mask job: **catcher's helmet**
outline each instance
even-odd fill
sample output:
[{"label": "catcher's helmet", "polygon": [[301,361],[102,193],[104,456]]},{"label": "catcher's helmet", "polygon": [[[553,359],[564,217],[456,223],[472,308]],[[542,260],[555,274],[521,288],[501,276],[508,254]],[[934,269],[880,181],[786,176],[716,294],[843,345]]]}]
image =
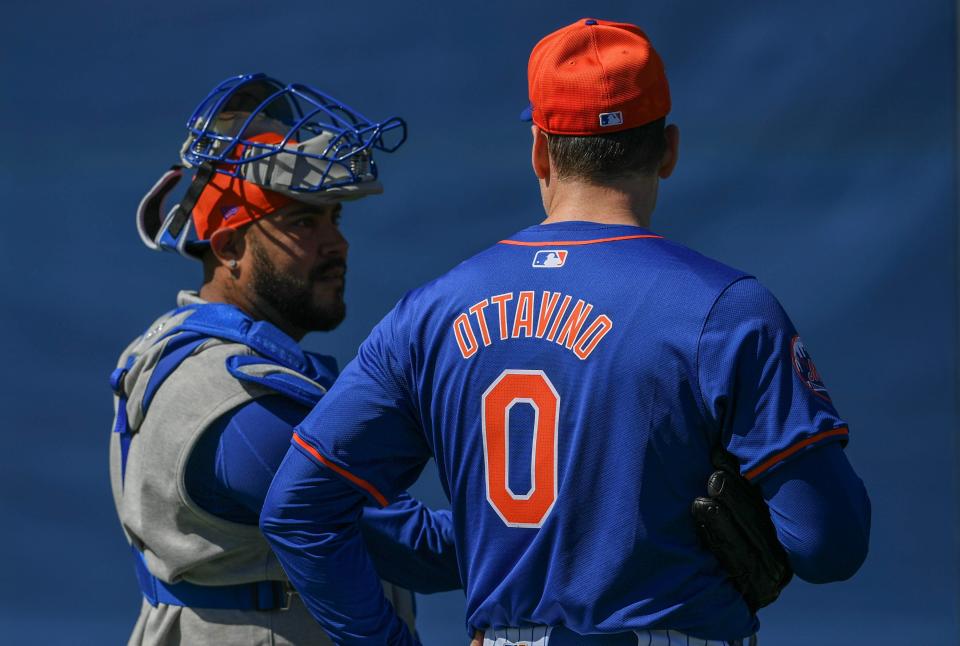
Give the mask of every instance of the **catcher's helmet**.
[{"label": "catcher's helmet", "polygon": [[[373,154],[374,148],[391,153],[406,141],[406,123],[397,117],[374,123],[352,108],[309,86],[297,84],[286,85],[261,73],[235,76],[219,84],[201,101],[187,122],[188,136],[181,149],[182,164],[169,169],[141,201],[137,216],[138,231],[144,243],[151,249],[171,251],[194,257],[209,243],[197,239],[191,214],[203,190],[218,174],[225,177],[214,182],[221,185],[230,178],[306,203],[324,204],[383,192]],[[164,216],[162,202],[182,176],[185,168],[197,168],[195,178],[183,199]]]}]

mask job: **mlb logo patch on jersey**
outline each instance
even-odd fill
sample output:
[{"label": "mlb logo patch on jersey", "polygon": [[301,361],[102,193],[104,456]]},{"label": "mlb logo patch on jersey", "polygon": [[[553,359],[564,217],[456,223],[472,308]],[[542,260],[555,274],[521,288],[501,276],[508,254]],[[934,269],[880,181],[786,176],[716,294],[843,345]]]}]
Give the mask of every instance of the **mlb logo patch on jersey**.
[{"label": "mlb logo patch on jersey", "polygon": [[621,111],[615,111],[617,112],[600,113],[599,115],[600,127],[606,127],[617,126],[623,124],[623,116]]},{"label": "mlb logo patch on jersey", "polygon": [[805,347],[799,336],[795,336],[792,340],[791,345],[791,355],[794,368],[797,374],[801,380],[813,394],[826,400],[831,401],[830,397],[819,373],[811,357],[809,352]]},{"label": "mlb logo patch on jersey", "polygon": [[564,266],[568,254],[568,250],[540,250],[534,255],[532,266],[535,268],[558,268]]}]

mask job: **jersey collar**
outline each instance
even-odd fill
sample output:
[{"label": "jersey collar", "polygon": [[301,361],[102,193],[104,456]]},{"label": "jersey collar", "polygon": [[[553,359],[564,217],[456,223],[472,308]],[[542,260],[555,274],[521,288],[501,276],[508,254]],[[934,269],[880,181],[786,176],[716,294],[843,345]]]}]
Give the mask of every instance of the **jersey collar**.
[{"label": "jersey collar", "polygon": [[556,223],[535,225],[522,230],[505,240],[501,240],[499,244],[518,246],[537,246],[544,244],[571,246],[615,242],[623,240],[650,239],[662,239],[662,237],[643,227],[624,225],[608,225],[594,222],[580,221],[569,221]]}]

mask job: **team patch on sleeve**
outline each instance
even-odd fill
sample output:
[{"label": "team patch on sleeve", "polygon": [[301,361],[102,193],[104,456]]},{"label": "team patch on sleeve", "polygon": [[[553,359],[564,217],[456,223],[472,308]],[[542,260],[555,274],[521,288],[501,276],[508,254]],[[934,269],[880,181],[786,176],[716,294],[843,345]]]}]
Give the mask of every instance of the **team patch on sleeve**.
[{"label": "team patch on sleeve", "polygon": [[827,401],[831,401],[830,397],[819,373],[808,351],[798,335],[793,337],[791,344],[791,359],[796,373],[805,386],[815,395]]}]

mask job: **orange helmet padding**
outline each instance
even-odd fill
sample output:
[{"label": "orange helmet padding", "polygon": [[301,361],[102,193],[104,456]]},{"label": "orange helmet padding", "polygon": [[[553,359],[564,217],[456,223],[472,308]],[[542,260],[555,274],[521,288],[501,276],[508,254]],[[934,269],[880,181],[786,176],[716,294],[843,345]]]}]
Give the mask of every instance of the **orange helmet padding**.
[{"label": "orange helmet padding", "polygon": [[[215,172],[197,199],[192,212],[193,223],[199,240],[207,240],[216,231],[222,228],[237,229],[295,202],[293,198],[264,188],[250,181],[219,172]],[[282,136],[276,133],[263,133],[246,139],[250,141],[274,144],[282,141]],[[236,156],[240,157],[243,153],[243,146],[238,146]],[[296,144],[296,141],[290,140],[289,144]]]}]

